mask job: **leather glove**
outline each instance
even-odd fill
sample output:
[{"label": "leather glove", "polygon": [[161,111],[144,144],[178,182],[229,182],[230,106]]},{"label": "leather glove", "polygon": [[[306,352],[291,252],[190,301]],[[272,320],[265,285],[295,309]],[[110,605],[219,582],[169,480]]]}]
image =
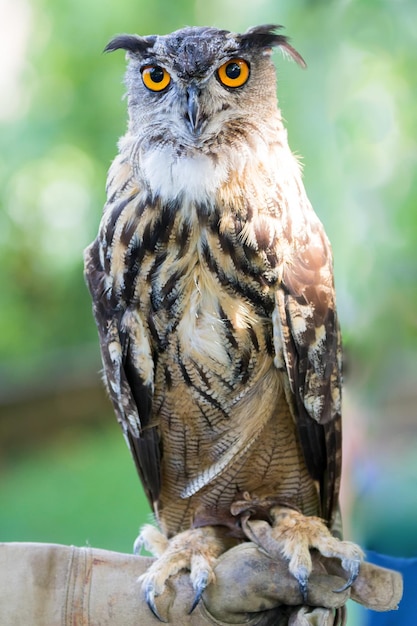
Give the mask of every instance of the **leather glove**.
[{"label": "leather glove", "polygon": [[249,616],[252,616],[253,624],[265,626],[269,624],[291,626],[333,626],[337,609],[343,617],[343,606],[350,598],[370,609],[378,611],[388,611],[396,609],[402,596],[402,578],[399,573],[367,563],[362,563],[359,575],[350,589],[340,593],[333,592],[343,586],[347,578],[347,574],[337,559],[326,559],[317,553],[312,553],[313,571],[309,579],[308,599],[310,607],[300,607],[302,600],[297,581],[289,574],[286,561],[271,560],[268,556],[260,552],[253,543],[244,543],[226,552],[218,559],[215,570],[216,584],[208,587],[203,595],[204,605],[212,617],[226,623],[248,623]]},{"label": "leather glove", "polygon": [[[207,588],[200,603],[190,616],[189,611],[194,595],[186,572],[170,580],[166,591],[158,602],[162,615],[169,623],[181,626],[210,626],[222,624],[293,626],[326,626],[333,624],[334,612],[350,597],[369,608],[382,611],[393,610],[397,605],[402,595],[402,579],[398,573],[365,563],[352,588],[341,593],[331,591],[342,586],[345,577],[340,564],[332,560],[313,557],[314,567],[309,583],[309,607],[300,607],[301,597],[296,581],[290,575],[285,561],[273,561],[250,543],[244,543],[224,553],[215,566],[216,583]],[[5,626],[20,626],[25,623],[34,626],[151,626],[161,624],[148,608],[137,579],[152,563],[154,559],[90,548],[79,548],[48,544],[18,543],[2,543],[0,547],[0,623]]]}]

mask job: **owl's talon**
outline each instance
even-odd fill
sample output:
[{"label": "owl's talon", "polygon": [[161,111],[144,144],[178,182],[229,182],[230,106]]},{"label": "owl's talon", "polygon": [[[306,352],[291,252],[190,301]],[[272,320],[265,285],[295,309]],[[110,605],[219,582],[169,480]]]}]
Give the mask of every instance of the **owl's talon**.
[{"label": "owl's talon", "polygon": [[295,577],[298,583],[300,592],[302,596],[303,602],[303,604],[307,604],[308,594],[308,574],[306,570],[305,573],[301,573]]},{"label": "owl's talon", "polygon": [[349,567],[345,569],[350,573],[349,578],[345,584],[341,587],[335,590],[334,589],[334,593],[340,593],[350,588],[355,581],[358,576],[360,570],[361,560],[356,560],[356,559],[349,562]]},{"label": "owl's talon", "polygon": [[167,620],[163,619],[160,615],[157,609],[155,602],[155,590],[153,584],[148,584],[145,589],[145,599],[147,604],[149,608],[153,614],[160,622],[167,623]]},{"label": "owl's talon", "polygon": [[289,571],[297,581],[304,604],[308,604],[308,582],[312,569],[312,564],[310,550],[315,548],[323,557],[340,559],[343,569],[347,572],[348,578],[347,582],[339,589],[334,590],[335,593],[341,593],[350,587],[358,576],[363,556],[362,550],[355,543],[339,540],[332,536],[322,519],[312,516],[308,517],[297,511],[283,506],[278,506],[271,511],[273,520],[272,526],[267,522],[259,520],[242,519],[242,528],[248,539],[257,544],[259,549],[276,558],[283,554],[289,559]]},{"label": "owl's talon", "polygon": [[206,572],[201,575],[199,581],[194,586],[195,591],[195,595],[193,601],[189,614],[191,614],[194,610],[198,604],[204,591],[206,588],[209,581],[209,574],[210,573]]},{"label": "owl's talon", "polygon": [[216,528],[208,526],[201,528],[190,529],[168,539],[152,526],[148,525],[143,528],[140,536],[146,549],[158,554],[158,557],[144,574],[139,578],[146,602],[153,615],[161,622],[167,622],[158,611],[155,600],[160,596],[166,598],[173,593],[166,586],[167,581],[181,572],[189,572],[190,582],[194,591],[194,596],[189,614],[196,608],[207,585],[214,580],[213,566],[216,558],[227,549],[222,540],[221,532]]},{"label": "owl's talon", "polygon": [[139,556],[141,553],[143,546],[144,548],[144,543],[142,535],[140,533],[134,542],[133,547],[133,553],[137,556]]}]

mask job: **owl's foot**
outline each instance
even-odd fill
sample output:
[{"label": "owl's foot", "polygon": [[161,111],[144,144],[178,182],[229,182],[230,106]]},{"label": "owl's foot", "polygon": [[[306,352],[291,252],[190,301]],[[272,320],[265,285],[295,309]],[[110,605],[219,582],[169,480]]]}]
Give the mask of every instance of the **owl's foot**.
[{"label": "owl's foot", "polygon": [[194,600],[190,609],[190,614],[198,603],[204,590],[208,584],[214,581],[213,565],[218,556],[224,552],[226,548],[217,530],[209,526],[187,530],[175,536],[169,540],[159,531],[151,525],[145,525],[135,543],[135,551],[138,552],[142,546],[158,558],[140,578],[145,595],[146,602],[153,613],[160,621],[165,621],[159,614],[156,604],[156,598],[165,592],[168,579],[184,569],[190,571],[190,580],[194,590]]},{"label": "owl's foot", "polygon": [[271,509],[270,514],[273,521],[272,525],[265,521],[242,518],[242,527],[247,537],[272,558],[282,556],[289,560],[289,570],[298,582],[305,603],[308,604],[308,579],[312,569],[312,563],[310,549],[315,549],[324,557],[340,559],[342,565],[348,576],[346,583],[339,589],[333,590],[340,593],[351,586],[358,575],[361,563],[364,556],[363,551],[354,543],[340,540],[332,536],[324,521],[317,517],[306,516],[295,510],[279,506]]}]

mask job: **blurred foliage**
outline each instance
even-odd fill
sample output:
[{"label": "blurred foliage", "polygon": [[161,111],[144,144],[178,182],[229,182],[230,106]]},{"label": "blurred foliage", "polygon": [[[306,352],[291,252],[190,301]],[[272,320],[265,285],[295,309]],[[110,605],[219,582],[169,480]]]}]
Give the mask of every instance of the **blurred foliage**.
[{"label": "blurred foliage", "polygon": [[0,96],[0,255],[2,304],[0,308],[0,359],[10,376],[10,366],[31,357],[35,365],[46,352],[97,341],[89,299],[82,278],[82,250],[95,235],[103,203],[106,171],[116,151],[115,143],[125,128],[125,104],[122,100],[124,63],[121,53],[105,57],[100,53],[112,35],[119,32],[165,33],[188,24],[210,24],[238,30],[260,23],[283,23],[296,46],[305,57],[309,67],[305,73],[278,54],[279,96],[294,152],[303,155],[307,190],[333,244],[339,306],[346,344],[358,362],[362,389],[373,387],[384,392],[387,380],[404,376],[407,367],[400,367],[416,347],[417,273],[417,179],[415,175],[417,160],[415,98],[417,83],[415,68],[417,37],[417,6],[414,0],[288,1],[265,0],[256,3],[233,0],[184,0],[180,2],[129,0],[103,5],[97,1],[2,0]]},{"label": "blurred foliage", "polygon": [[135,469],[122,438],[114,436],[117,427],[114,423],[114,428],[98,429],[93,432],[85,431],[81,437],[71,437],[55,445],[25,456],[10,473],[4,472],[0,487],[0,501],[8,506],[2,506],[0,525],[1,541],[37,541],[78,545],[88,545],[122,551],[131,552],[141,524],[148,521],[149,509],[143,493],[138,488],[138,481]]}]

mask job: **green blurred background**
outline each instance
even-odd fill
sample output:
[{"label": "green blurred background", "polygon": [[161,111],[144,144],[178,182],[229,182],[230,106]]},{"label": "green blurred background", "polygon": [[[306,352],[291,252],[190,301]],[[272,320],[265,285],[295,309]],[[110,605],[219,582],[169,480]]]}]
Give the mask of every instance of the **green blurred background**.
[{"label": "green blurred background", "polygon": [[128,452],[100,382],[98,342],[82,273],[82,250],[96,235],[102,208],[106,173],[126,124],[123,79],[125,65],[122,52],[104,56],[101,52],[111,36],[119,32],[166,33],[187,25],[212,25],[238,31],[260,23],[280,23],[308,64],[306,72],[277,53],[278,94],[293,151],[302,156],[306,188],[333,244],[339,309],[347,358],[345,483],[343,497],[349,535],[378,550],[402,555],[417,554],[417,537],[414,529],[417,512],[417,371],[416,358],[417,336],[417,131],[417,3],[413,0],[193,0],[122,0],[104,4],[95,0],[1,0],[0,53],[0,539],[61,542],[130,551],[139,526],[150,516]]}]

